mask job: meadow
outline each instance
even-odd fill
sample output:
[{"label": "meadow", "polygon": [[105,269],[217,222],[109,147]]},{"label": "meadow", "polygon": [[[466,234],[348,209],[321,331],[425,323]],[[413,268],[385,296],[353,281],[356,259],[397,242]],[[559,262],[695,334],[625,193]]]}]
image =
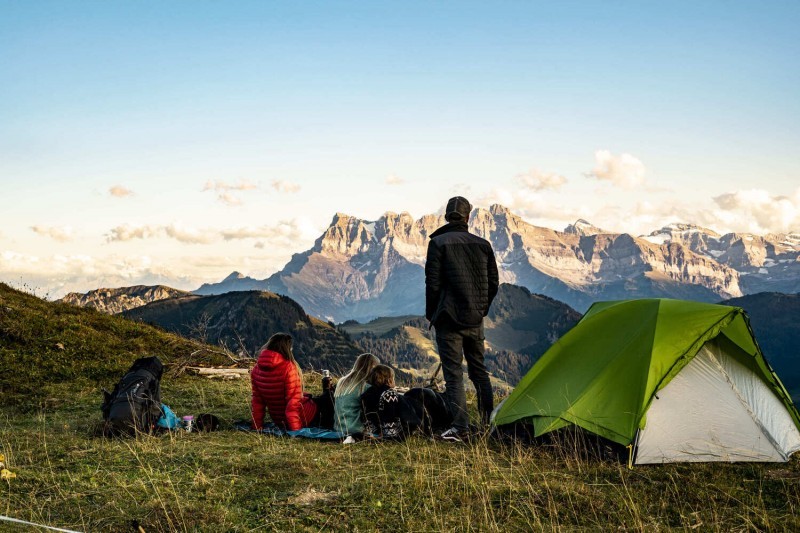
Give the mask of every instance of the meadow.
[{"label": "meadow", "polygon": [[[212,433],[182,432],[125,439],[110,439],[94,436],[100,422],[100,393],[91,387],[42,402],[42,408],[0,408],[0,450],[15,478],[0,483],[0,514],[31,522],[82,531],[427,531],[610,530],[661,531],[674,530],[729,531],[800,530],[800,461],[796,456],[789,464],[682,464],[628,468],[624,461],[604,460],[570,439],[535,446],[484,439],[465,445],[442,443],[418,436],[401,443],[359,443],[351,445],[272,437],[226,429]],[[215,413],[227,422],[248,417],[249,381],[217,381],[189,376],[174,377],[168,373],[162,383],[162,399],[179,414]],[[319,376],[307,376],[309,389],[319,388]]]}]

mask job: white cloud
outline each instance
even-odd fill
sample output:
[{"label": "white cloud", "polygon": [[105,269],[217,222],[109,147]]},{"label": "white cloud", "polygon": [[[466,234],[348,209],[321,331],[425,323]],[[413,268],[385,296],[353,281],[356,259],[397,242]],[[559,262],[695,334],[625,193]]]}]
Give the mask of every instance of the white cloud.
[{"label": "white cloud", "polygon": [[222,181],[207,181],[202,190],[207,191],[213,190],[218,192],[223,191],[245,191],[258,189],[258,185],[254,184],[248,180],[241,180],[237,183],[233,184]]},{"label": "white cloud", "polygon": [[56,227],[37,225],[29,227],[32,231],[39,235],[47,237],[60,242],[67,242],[73,240],[75,236],[73,230],[70,226]]},{"label": "white cloud", "polygon": [[115,185],[109,188],[109,194],[114,197],[121,198],[132,196],[136,193],[122,185]]},{"label": "white cloud", "polygon": [[392,186],[403,185],[405,182],[405,180],[399,176],[395,175],[396,174],[391,174],[385,179],[385,183]]},{"label": "white cloud", "polygon": [[50,298],[59,298],[72,291],[82,292],[102,287],[117,287],[138,284],[152,285],[163,284],[182,289],[193,289],[198,287],[202,278],[186,273],[185,263],[180,264],[180,269],[154,263],[149,256],[133,257],[125,257],[113,256],[98,258],[85,255],[57,255],[42,257],[18,253],[7,250],[0,254],[0,271],[4,277],[0,280],[18,286],[23,285],[33,289],[35,293]]},{"label": "white cloud", "polygon": [[213,191],[217,193],[217,200],[231,207],[242,205],[242,200],[232,192],[240,192],[257,190],[259,186],[247,180],[241,180],[237,183],[233,184],[222,181],[207,181],[202,190],[204,192],[209,191]]},{"label": "white cloud", "polygon": [[186,244],[210,244],[218,240],[218,235],[214,232],[209,230],[197,229],[184,226],[178,223],[174,223],[162,228],[164,234],[168,237]]},{"label": "white cloud", "polygon": [[109,242],[124,242],[136,239],[147,239],[159,235],[161,228],[154,226],[145,225],[143,226],[132,226],[124,223],[123,225],[112,228],[106,236],[106,240]]},{"label": "white cloud", "polygon": [[268,239],[283,238],[294,239],[302,237],[302,232],[295,221],[281,221],[278,225],[272,226],[248,227],[244,227],[222,230],[220,233],[225,241],[233,240],[254,238],[263,239]]},{"label": "white cloud", "polygon": [[295,193],[300,192],[301,186],[295,183],[285,181],[281,180],[275,180],[270,184],[275,190],[281,193]]},{"label": "white cloud", "polygon": [[238,197],[234,195],[229,192],[222,192],[218,194],[218,200],[223,203],[229,206],[237,206],[242,205],[242,200]]},{"label": "white cloud", "polygon": [[[636,235],[646,234],[672,223],[686,223],[708,228],[722,234],[733,232],[743,232],[761,235],[794,231],[800,231],[800,187],[789,196],[776,195],[765,190],[756,189],[733,191],[710,198],[687,200],[683,197],[665,198],[659,201],[639,201],[631,205],[600,205],[581,217],[602,228],[617,232],[624,232]],[[528,208],[524,213],[530,217],[532,209]]]},{"label": "white cloud", "polygon": [[517,181],[524,187],[531,190],[538,191],[550,189],[553,190],[558,189],[567,183],[566,177],[555,173],[547,172],[543,172],[538,169],[532,169],[528,172],[516,176]]},{"label": "white cloud", "polygon": [[556,203],[550,198],[544,196],[541,192],[525,189],[512,191],[507,189],[497,188],[476,199],[476,205],[487,206],[499,204],[509,209],[513,212],[537,225],[543,225],[556,229],[561,229],[568,223],[573,222],[579,218],[588,218],[587,210],[569,204],[565,205]]},{"label": "white cloud", "polygon": [[230,241],[250,239],[265,239],[279,242],[283,245],[289,245],[300,239],[306,238],[317,231],[310,228],[306,221],[291,220],[289,221],[280,221],[276,225],[252,226],[216,229],[210,228],[192,228],[179,223],[173,223],[168,225],[156,226],[149,225],[137,226],[122,225],[111,229],[106,236],[107,242],[124,242],[137,239],[164,238],[172,239],[185,244],[210,244],[222,241]]},{"label": "white cloud", "polygon": [[602,181],[607,181],[624,188],[633,188],[644,184],[645,180],[646,169],[644,165],[638,158],[626,153],[616,156],[607,150],[597,150],[595,153],[595,167],[586,175]]},{"label": "white cloud", "polygon": [[775,195],[763,189],[738,190],[720,195],[713,198],[717,208],[714,213],[720,221],[732,227],[736,230],[757,233],[776,233],[800,230],[800,187],[792,195],[788,196]]}]

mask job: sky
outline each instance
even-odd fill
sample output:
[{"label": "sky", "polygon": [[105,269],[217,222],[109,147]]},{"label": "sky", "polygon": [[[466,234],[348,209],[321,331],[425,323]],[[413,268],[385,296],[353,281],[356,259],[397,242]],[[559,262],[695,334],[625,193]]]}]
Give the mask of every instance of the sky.
[{"label": "sky", "polygon": [[580,217],[606,230],[642,235],[674,222],[694,223],[720,232],[780,233],[800,230],[800,2],[530,2],[384,2],[40,1],[0,0],[0,280],[52,298],[73,290],[162,283],[186,290],[219,280],[235,270],[261,279],[282,268],[292,255],[310,248],[338,211],[372,221],[388,211],[410,213],[415,217],[441,211],[450,195],[464,195],[481,208],[499,202],[531,223],[560,230]]}]

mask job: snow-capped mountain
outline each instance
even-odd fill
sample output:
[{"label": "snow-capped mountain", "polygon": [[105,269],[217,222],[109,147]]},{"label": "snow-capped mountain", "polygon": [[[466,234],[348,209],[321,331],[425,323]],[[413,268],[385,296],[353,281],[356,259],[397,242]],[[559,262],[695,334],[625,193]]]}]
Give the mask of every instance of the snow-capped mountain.
[{"label": "snow-capped mountain", "polygon": [[[470,219],[470,230],[490,241],[495,249],[502,281],[524,286],[533,292],[548,295],[584,311],[592,301],[638,297],[672,297],[712,301],[743,295],[742,280],[751,276],[761,279],[764,262],[751,275],[751,268],[742,268],[744,251],[753,248],[751,241],[735,234],[720,236],[712,231],[688,225],[672,225],[642,237],[606,232],[581,219],[562,232],[529,224],[499,204],[487,209],[474,209]],[[221,285],[204,285],[203,294],[236,290],[239,284],[288,295],[298,301],[311,314],[339,321],[350,319],[364,320],[379,316],[422,313],[424,304],[424,266],[428,236],[445,222],[442,216],[428,215],[415,219],[407,213],[387,213],[376,221],[367,221],[339,212],[311,249],[294,256],[285,268],[263,281],[228,279]],[[775,261],[776,265],[790,256],[796,259],[799,246],[785,245]],[[791,242],[792,236],[781,236],[785,242]]]}]

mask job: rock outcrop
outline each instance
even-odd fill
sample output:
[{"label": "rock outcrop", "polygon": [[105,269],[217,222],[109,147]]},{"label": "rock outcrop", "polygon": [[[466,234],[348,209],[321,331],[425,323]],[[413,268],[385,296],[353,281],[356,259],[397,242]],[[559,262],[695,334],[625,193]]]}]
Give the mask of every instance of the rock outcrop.
[{"label": "rock outcrop", "polygon": [[161,285],[153,286],[139,285],[121,288],[103,288],[90,291],[84,294],[80,293],[69,293],[59,301],[81,307],[93,308],[107,314],[116,314],[145,305],[152,302],[184,296],[188,296],[192,293]]}]

